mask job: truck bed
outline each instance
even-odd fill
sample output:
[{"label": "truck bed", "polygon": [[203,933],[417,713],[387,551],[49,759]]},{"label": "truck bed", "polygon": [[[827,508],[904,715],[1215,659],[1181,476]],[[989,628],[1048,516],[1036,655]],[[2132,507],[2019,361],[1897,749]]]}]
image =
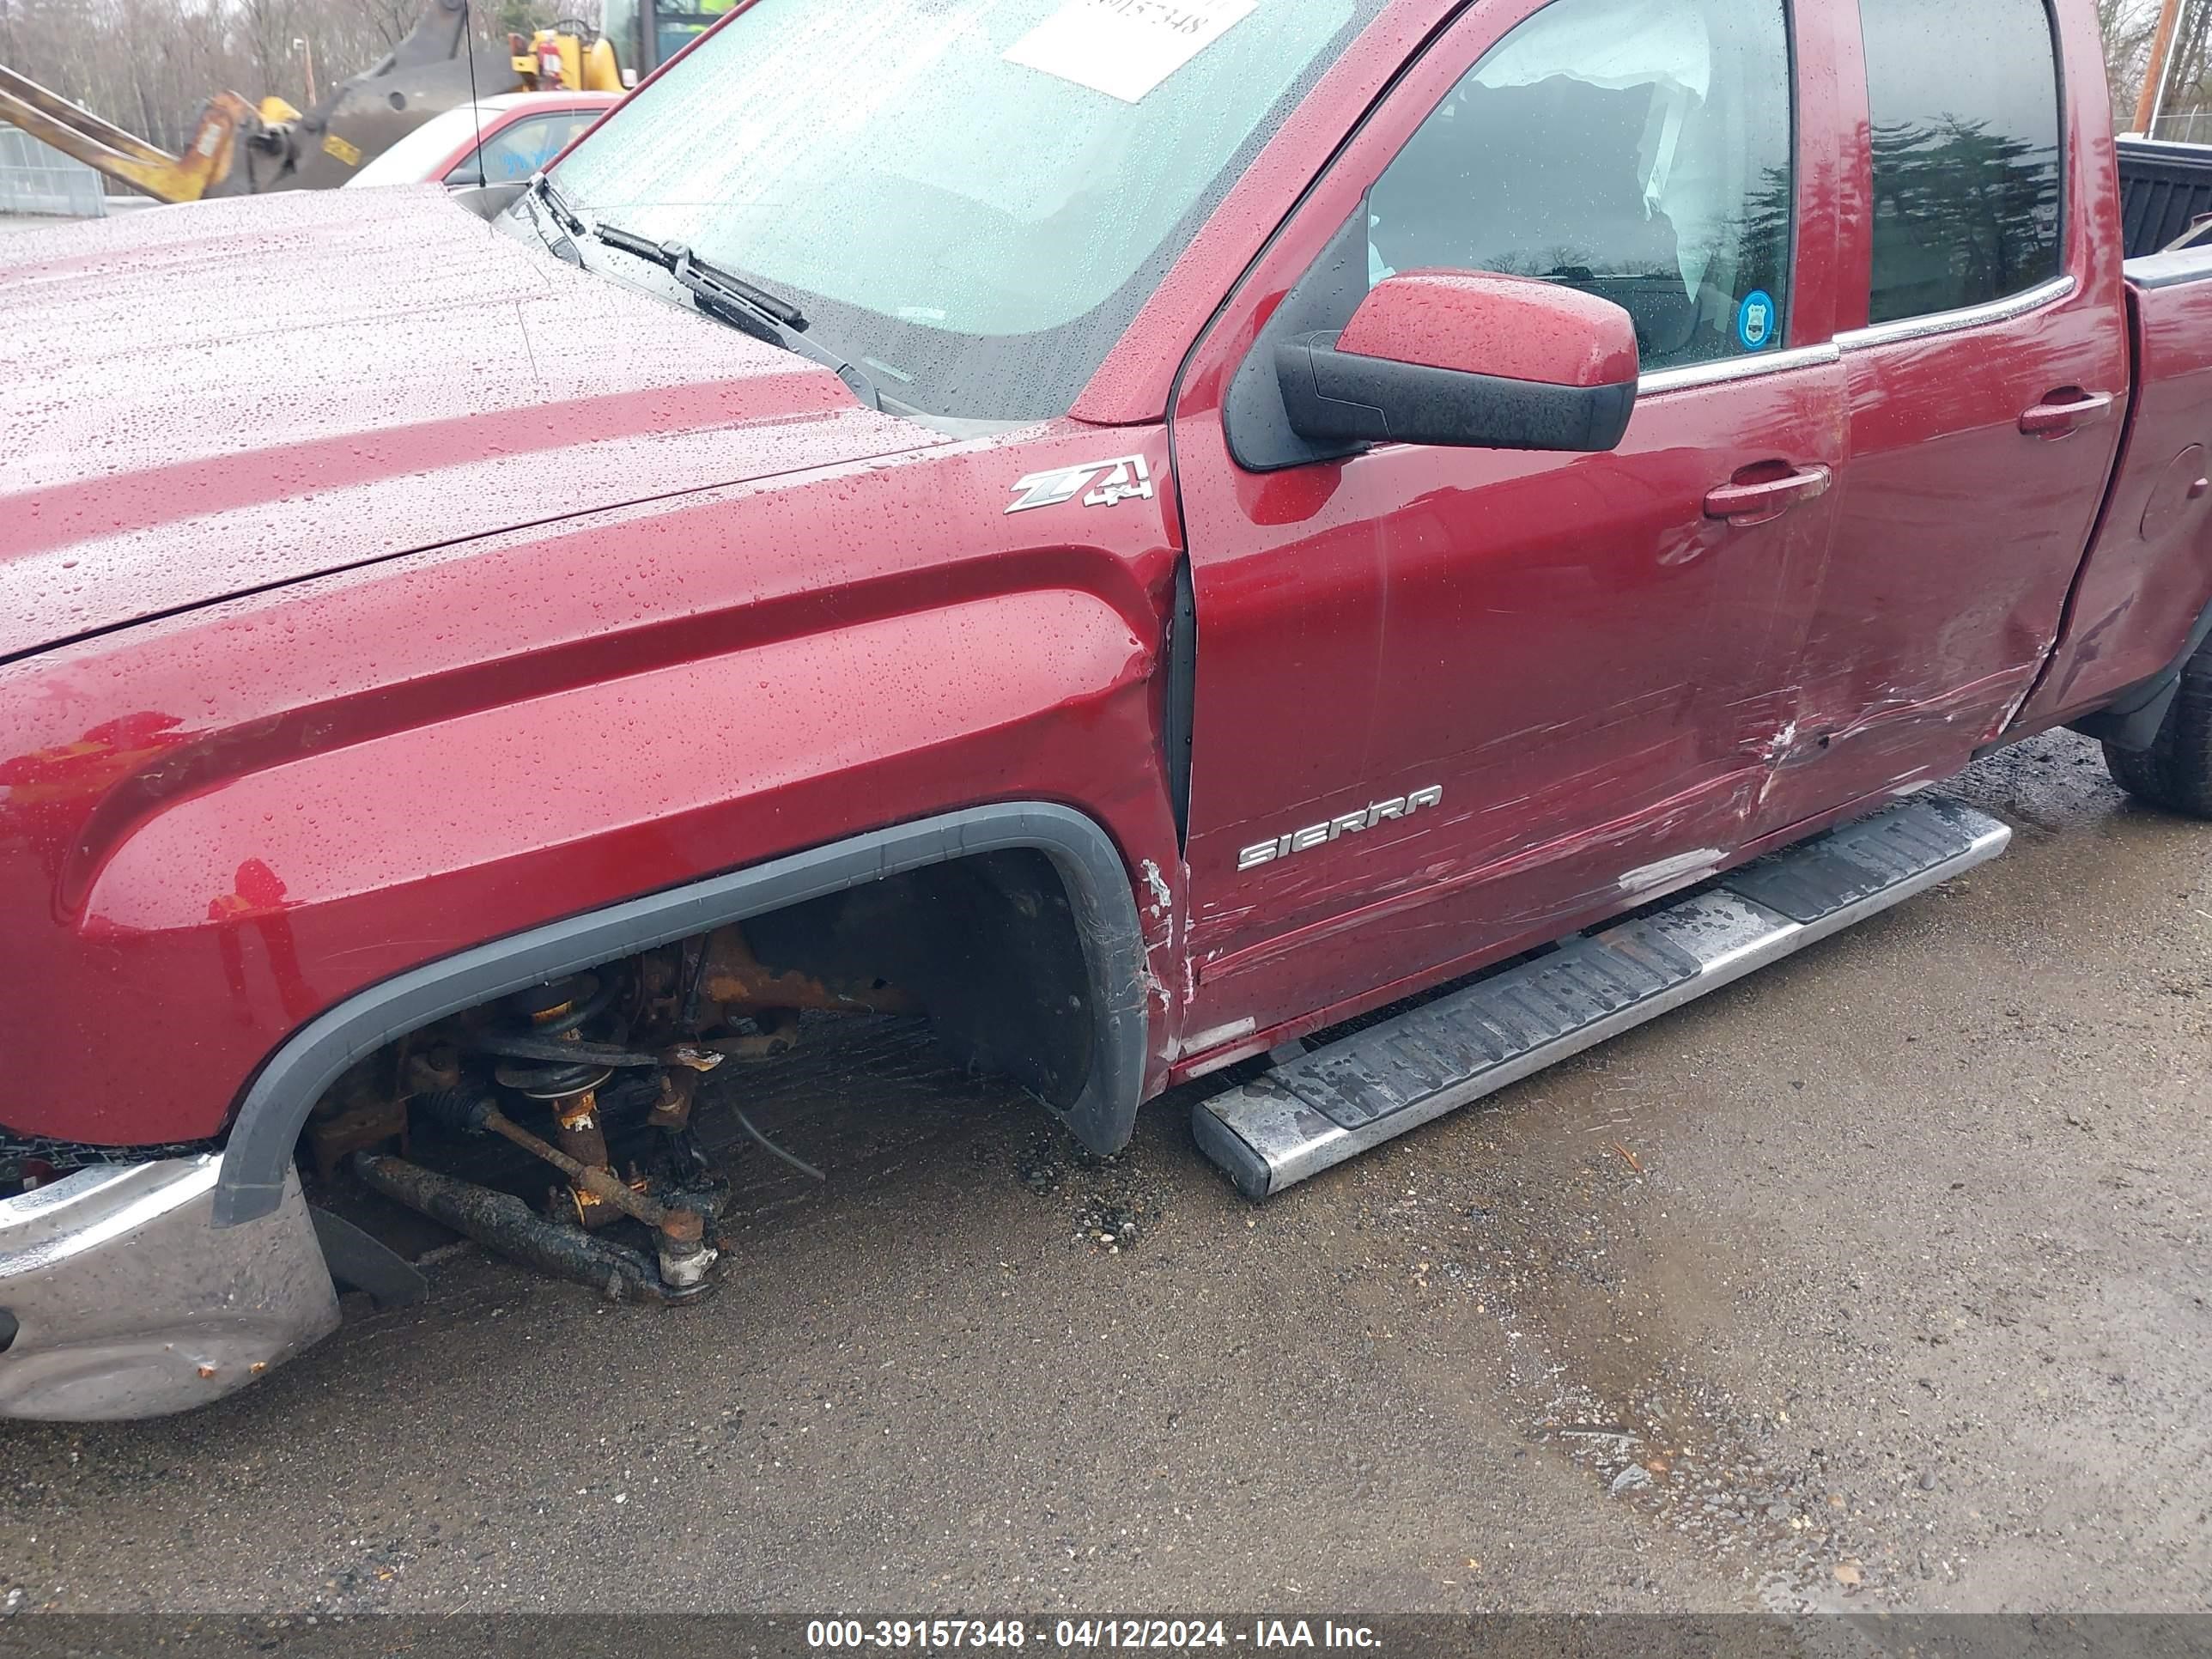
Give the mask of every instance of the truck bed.
[{"label": "truck bed", "polygon": [[2140,139],[2124,139],[2118,144],[2124,251],[2130,258],[2157,253],[2186,233],[2197,218],[2212,214],[2212,146],[2166,143]]}]

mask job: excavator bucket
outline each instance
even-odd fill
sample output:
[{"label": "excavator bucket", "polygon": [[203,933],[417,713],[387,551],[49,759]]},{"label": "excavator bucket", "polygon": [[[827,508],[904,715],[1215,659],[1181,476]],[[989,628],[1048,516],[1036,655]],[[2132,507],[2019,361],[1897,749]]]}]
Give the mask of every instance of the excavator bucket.
[{"label": "excavator bucket", "polygon": [[414,27],[382,61],[334,87],[313,108],[288,119],[264,119],[246,146],[234,188],[254,193],[340,186],[355,176],[363,164],[441,112],[522,87],[506,36],[494,41],[473,37],[467,0],[426,0]]},{"label": "excavator bucket", "polygon": [[[5,67],[0,67],[0,119],[161,202],[343,185],[368,161],[441,112],[509,90],[556,88],[619,91],[639,77],[637,66],[625,66],[615,39],[570,21],[537,33],[528,52],[520,52],[518,36],[495,42],[474,37],[467,0],[425,0],[410,32],[376,65],[341,82],[313,110],[304,112],[277,96],[264,97],[258,111],[233,92],[217,93],[204,106],[191,143],[181,156],[169,154]],[[646,24],[657,27],[674,0],[612,0],[628,16],[642,3]]]},{"label": "excavator bucket", "polygon": [[266,98],[259,112],[234,93],[217,93],[204,108],[191,142],[182,155],[173,155],[12,70],[0,67],[0,118],[161,202],[342,185],[368,159],[445,109],[520,87],[504,40],[496,45],[471,39],[468,0],[424,0],[424,8],[410,33],[377,65],[343,82],[314,109],[304,113],[279,98]]},{"label": "excavator bucket", "polygon": [[0,65],[0,118],[21,128],[42,142],[159,200],[172,203],[198,200],[228,177],[241,128],[250,126],[255,118],[249,105],[234,93],[217,92],[204,107],[191,142],[182,156],[171,155]]}]

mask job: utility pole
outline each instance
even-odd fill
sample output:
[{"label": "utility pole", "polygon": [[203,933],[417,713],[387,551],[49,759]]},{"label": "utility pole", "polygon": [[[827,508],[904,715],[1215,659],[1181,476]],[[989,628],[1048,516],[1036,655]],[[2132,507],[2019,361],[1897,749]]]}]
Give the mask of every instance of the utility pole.
[{"label": "utility pole", "polygon": [[303,51],[305,58],[305,79],[308,109],[313,110],[318,102],[317,90],[311,41],[303,38],[295,38],[293,42],[294,47]]},{"label": "utility pole", "polygon": [[2166,74],[2171,66],[2170,54],[2183,6],[2183,0],[2164,0],[2131,129],[2148,137],[2163,102]]}]

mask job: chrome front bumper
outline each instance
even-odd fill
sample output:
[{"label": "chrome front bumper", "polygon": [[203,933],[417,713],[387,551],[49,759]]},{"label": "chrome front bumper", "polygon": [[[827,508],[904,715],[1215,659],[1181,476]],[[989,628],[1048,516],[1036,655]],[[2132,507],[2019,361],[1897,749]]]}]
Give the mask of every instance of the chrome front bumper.
[{"label": "chrome front bumper", "polygon": [[84,1170],[0,1204],[0,1309],[14,1321],[14,1336],[0,1353],[0,1416],[77,1420],[153,1416],[185,1410],[228,1394],[336,1328],[339,1319],[335,1293],[295,1172],[275,1212],[246,1223],[217,1230],[210,1215],[222,1154]]}]

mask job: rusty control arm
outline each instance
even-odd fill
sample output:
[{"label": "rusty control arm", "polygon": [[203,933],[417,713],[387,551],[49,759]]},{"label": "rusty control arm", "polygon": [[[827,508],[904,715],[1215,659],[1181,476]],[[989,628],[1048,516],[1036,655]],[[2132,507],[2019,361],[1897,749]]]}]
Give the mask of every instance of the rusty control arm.
[{"label": "rusty control arm", "polygon": [[607,1167],[589,1165],[563,1152],[512,1120],[487,1102],[480,1117],[482,1126],[559,1169],[580,1186],[656,1230],[664,1228],[671,1213],[655,1200],[632,1188]]},{"label": "rusty control arm", "polygon": [[173,203],[197,200],[228,175],[240,130],[251,128],[255,118],[250,106],[237,94],[219,91],[206,104],[190,146],[182,156],[173,156],[4,67],[0,65],[0,119],[18,126],[42,142],[161,201]]},{"label": "rusty control arm", "polygon": [[[537,1215],[520,1199],[422,1167],[400,1158],[360,1152],[353,1157],[353,1166],[368,1187],[526,1266],[598,1289],[617,1300],[629,1299],[670,1303],[689,1300],[702,1292],[710,1282],[702,1272],[684,1283],[670,1277],[665,1262],[577,1227],[556,1224]],[[709,1263],[714,1256],[701,1245]]]},{"label": "rusty control arm", "polygon": [[[661,1278],[672,1290],[686,1291],[702,1283],[718,1253],[705,1243],[703,1218],[696,1209],[667,1206],[623,1182],[611,1168],[578,1159],[507,1117],[489,1097],[480,1096],[460,1105],[454,1127],[493,1132],[566,1174],[576,1188],[635,1218],[655,1231]],[[384,1191],[413,1205],[422,1183],[398,1160],[384,1159]],[[703,1071],[720,1061],[720,1056],[686,1048],[671,1050],[671,1063]],[[501,1216],[497,1222],[502,1235],[514,1231],[511,1218]],[[393,1191],[394,1182],[409,1186],[406,1191]],[[574,1255],[564,1243],[560,1250]]]}]

